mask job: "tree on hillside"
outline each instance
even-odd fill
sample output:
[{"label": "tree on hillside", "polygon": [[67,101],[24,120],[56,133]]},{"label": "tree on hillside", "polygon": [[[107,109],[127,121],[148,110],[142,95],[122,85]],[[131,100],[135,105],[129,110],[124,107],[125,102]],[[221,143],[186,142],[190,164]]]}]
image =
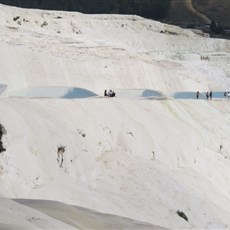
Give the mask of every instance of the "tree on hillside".
[{"label": "tree on hillside", "polygon": [[215,34],[221,34],[223,31],[223,27],[216,22],[217,21],[212,20],[210,26],[210,31]]}]

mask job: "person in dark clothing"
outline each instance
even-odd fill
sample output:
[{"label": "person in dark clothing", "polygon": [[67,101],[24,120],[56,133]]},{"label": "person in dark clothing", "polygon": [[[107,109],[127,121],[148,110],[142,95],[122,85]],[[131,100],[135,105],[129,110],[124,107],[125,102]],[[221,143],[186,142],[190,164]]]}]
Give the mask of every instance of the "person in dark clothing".
[{"label": "person in dark clothing", "polygon": [[109,90],[107,93],[108,97],[115,97],[116,95],[116,94],[113,90]]},{"label": "person in dark clothing", "polygon": [[199,99],[199,91],[197,91],[196,94],[196,98]]},{"label": "person in dark clothing", "polygon": [[104,92],[104,96],[108,96],[107,91],[106,89]]},{"label": "person in dark clothing", "polygon": [[209,92],[206,92],[206,98],[208,101],[210,94],[209,96]]},{"label": "person in dark clothing", "polygon": [[212,100],[212,99],[213,94],[211,90],[209,94],[210,100]]},{"label": "person in dark clothing", "polygon": [[229,101],[230,96],[230,92],[228,90],[227,94],[227,98]]}]

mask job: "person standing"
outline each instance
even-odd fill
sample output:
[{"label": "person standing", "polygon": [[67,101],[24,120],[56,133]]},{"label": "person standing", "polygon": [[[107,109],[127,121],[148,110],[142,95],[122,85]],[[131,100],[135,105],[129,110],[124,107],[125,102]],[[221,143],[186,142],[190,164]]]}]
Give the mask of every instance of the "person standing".
[{"label": "person standing", "polygon": [[228,90],[227,94],[227,98],[229,101],[230,96],[230,92]]},{"label": "person standing", "polygon": [[196,98],[199,99],[199,91],[197,91],[196,94]]},{"label": "person standing", "polygon": [[213,91],[210,91],[209,96],[210,100],[212,100],[213,93],[211,92]]},{"label": "person standing", "polygon": [[107,91],[106,89],[104,92],[104,95],[105,97],[108,96]]},{"label": "person standing", "polygon": [[209,92],[206,92],[206,98],[208,101],[209,97]]}]

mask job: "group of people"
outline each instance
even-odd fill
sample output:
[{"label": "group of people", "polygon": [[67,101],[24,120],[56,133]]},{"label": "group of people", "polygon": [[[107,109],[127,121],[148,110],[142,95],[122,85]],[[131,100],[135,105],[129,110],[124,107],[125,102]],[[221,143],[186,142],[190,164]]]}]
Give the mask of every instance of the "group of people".
[{"label": "group of people", "polygon": [[[208,99],[212,100],[212,99],[213,94],[211,90],[210,92],[206,92],[206,97],[207,101]],[[196,98],[199,99],[199,96],[200,94],[198,90],[196,93]]]},{"label": "group of people", "polygon": [[[113,90],[109,89],[111,90],[105,90],[104,92],[104,96],[107,97],[115,97],[116,95],[116,94]],[[213,92],[211,91],[207,91],[205,95],[207,100],[212,100],[213,94]],[[224,97],[228,99],[229,101],[230,97],[230,91],[226,92],[224,92]],[[196,97],[198,100],[200,96],[200,92],[198,90],[196,93]]]},{"label": "group of people", "polygon": [[230,97],[230,92],[228,91],[229,92],[224,92],[224,97],[228,99],[229,101]]},{"label": "group of people", "polygon": [[[209,99],[212,100],[213,94],[213,92],[212,91],[208,92],[210,91],[206,92],[205,96],[206,94],[206,99],[209,100]],[[230,91],[226,92],[224,92],[224,97],[228,99],[229,101],[230,97]],[[196,93],[196,97],[198,100],[200,96],[200,92],[198,90]]]},{"label": "group of people", "polygon": [[211,90],[210,92],[206,92],[206,97],[207,101],[208,99],[212,100],[212,94],[213,94]]},{"label": "group of people", "polygon": [[109,89],[111,90],[105,90],[104,92],[104,96],[111,97],[115,97],[116,95],[116,94],[113,90]]}]

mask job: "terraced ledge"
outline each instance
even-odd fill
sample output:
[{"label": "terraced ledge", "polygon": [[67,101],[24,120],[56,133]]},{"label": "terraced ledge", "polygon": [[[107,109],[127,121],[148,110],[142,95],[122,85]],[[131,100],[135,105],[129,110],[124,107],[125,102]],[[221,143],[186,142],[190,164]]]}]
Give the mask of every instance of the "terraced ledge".
[{"label": "terraced ledge", "polygon": [[[9,97],[26,98],[65,98],[70,99],[79,98],[100,97],[102,96],[83,88],[69,87],[54,87],[48,86],[46,87],[32,87],[26,88],[11,92],[9,92]],[[113,89],[116,93],[116,97],[122,98],[137,99],[165,99],[166,97],[160,91],[156,91],[151,89]]]},{"label": "terraced ledge", "polygon": [[[90,97],[99,98],[104,98],[103,93],[105,92],[101,92],[101,96],[93,92],[83,88],[71,87],[46,86],[42,87],[32,87],[26,88],[11,92],[9,92],[8,97],[25,98],[56,98],[75,99],[92,98]],[[170,98],[175,99],[196,99],[196,92],[190,92],[186,91],[182,92],[175,92],[163,94],[161,91],[150,89],[113,89],[116,94],[116,98],[138,99],[159,100]],[[224,99],[224,91],[213,91],[213,99]],[[206,99],[206,92],[200,92],[199,99]],[[7,86],[5,85],[0,85],[0,93],[4,91]]]},{"label": "terraced ledge", "polygon": [[142,99],[164,99],[166,98],[164,94],[162,92],[150,89],[114,89],[114,90],[116,93],[116,97],[126,98],[130,98],[137,99],[137,98]]},{"label": "terraced ledge", "polygon": [[68,99],[79,98],[85,98],[94,97],[98,96],[98,95],[88,90],[83,88],[69,87],[58,87],[45,86],[41,87],[31,87],[22,89],[15,91],[9,93],[9,97],[28,98],[64,98]]}]

